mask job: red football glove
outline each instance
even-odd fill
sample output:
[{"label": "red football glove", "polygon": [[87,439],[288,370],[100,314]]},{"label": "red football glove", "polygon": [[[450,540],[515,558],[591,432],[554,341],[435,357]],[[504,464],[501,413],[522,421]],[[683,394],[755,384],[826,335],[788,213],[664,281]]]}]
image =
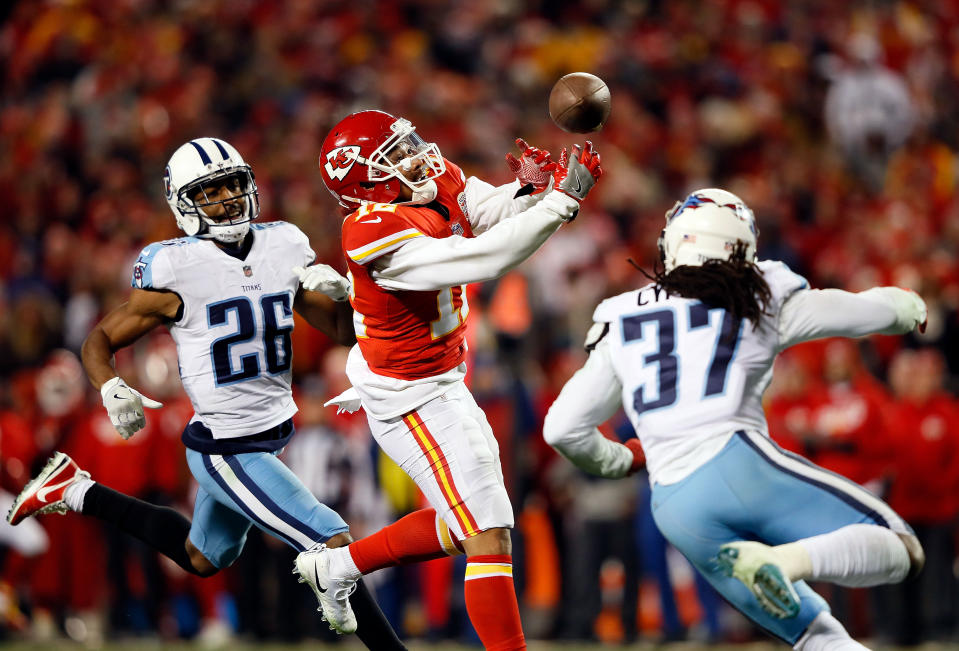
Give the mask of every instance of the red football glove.
[{"label": "red football glove", "polygon": [[555,189],[581,202],[585,198],[602,174],[600,155],[592,149],[591,141],[586,141],[585,146],[573,145],[571,158],[566,148],[562,151],[559,162],[553,170],[554,184]]},{"label": "red football glove", "polygon": [[638,438],[629,438],[624,444],[633,454],[633,461],[627,474],[628,475],[632,475],[644,467],[646,463],[645,456],[642,447]]},{"label": "red football glove", "polygon": [[505,158],[508,166],[522,186],[533,185],[533,194],[541,192],[548,187],[555,165],[552,161],[549,151],[530,146],[523,138],[517,138],[515,143],[522,150],[521,158],[517,159],[512,153],[507,153]]}]

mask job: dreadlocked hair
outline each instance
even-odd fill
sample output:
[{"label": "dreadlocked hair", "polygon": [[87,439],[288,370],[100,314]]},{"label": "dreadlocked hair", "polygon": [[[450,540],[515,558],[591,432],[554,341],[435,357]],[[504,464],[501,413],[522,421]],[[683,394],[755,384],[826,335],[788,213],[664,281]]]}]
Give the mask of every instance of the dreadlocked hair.
[{"label": "dreadlocked hair", "polygon": [[768,314],[767,308],[771,300],[771,290],[754,262],[746,261],[746,244],[740,241],[736,245],[729,260],[710,259],[700,266],[680,266],[667,273],[660,263],[655,266],[653,275],[643,272],[665,293],[699,300],[711,308],[722,308],[738,319],[748,319],[757,328],[762,314]]}]

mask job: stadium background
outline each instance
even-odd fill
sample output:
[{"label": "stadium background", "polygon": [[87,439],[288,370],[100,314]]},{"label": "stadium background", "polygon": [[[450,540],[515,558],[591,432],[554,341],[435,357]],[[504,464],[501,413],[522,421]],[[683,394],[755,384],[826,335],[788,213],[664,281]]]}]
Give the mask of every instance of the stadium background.
[{"label": "stadium background", "polygon": [[[761,256],[784,260],[818,287],[893,284],[920,291],[931,307],[926,335],[805,345],[783,358],[768,397],[771,432],[780,443],[877,490],[917,529],[930,558],[920,582],[856,592],[822,586],[836,613],[854,635],[888,645],[954,641],[959,631],[956,543],[959,508],[959,260],[959,203],[955,195],[959,133],[959,4],[954,2],[713,0],[705,1],[400,2],[37,0],[5,4],[0,39],[3,79],[0,131],[0,484],[15,494],[52,449],[64,449],[108,486],[189,511],[192,492],[178,437],[191,412],[180,391],[172,342],[161,332],[118,356],[123,377],[168,407],[149,414],[149,428],[126,443],[116,436],[74,356],[90,327],[128,292],[131,264],[142,245],[179,235],[160,186],[166,159],[181,142],[202,135],[220,136],[235,145],[255,170],[265,220],[292,220],[308,234],[320,260],[343,270],[338,250],[339,215],[315,168],[320,143],[329,127],[350,111],[377,107],[408,118],[466,172],[498,184],[511,180],[503,158],[517,136],[555,152],[577,140],[549,123],[545,109],[549,87],[563,73],[583,69],[604,77],[613,92],[612,120],[594,139],[607,172],[578,220],[562,230],[516,273],[471,289],[472,387],[495,427],[517,516],[517,583],[527,634],[547,649],[558,641],[682,640],[742,643],[765,638],[694,579],[684,561],[664,546],[651,521],[643,477],[613,483],[586,478],[545,447],[538,432],[545,409],[582,358],[580,343],[599,299],[646,282],[627,259],[651,270],[664,212],[692,188],[716,185],[737,192],[759,218]],[[310,593],[292,580],[292,552],[254,532],[238,565],[210,580],[194,580],[109,528],[71,516],[42,518],[50,545],[39,557],[1,549],[0,634],[6,644],[25,639],[47,649],[60,637],[97,646],[104,640],[278,643],[327,639]],[[341,511],[358,537],[418,506],[416,490],[372,448],[362,417],[337,417],[321,403],[343,386],[343,354],[301,323],[294,336],[299,435],[285,458],[322,500]],[[474,640],[461,605],[462,562],[439,562],[375,574],[379,600],[406,636],[427,641]],[[628,424],[617,418],[609,435],[628,436]]]}]

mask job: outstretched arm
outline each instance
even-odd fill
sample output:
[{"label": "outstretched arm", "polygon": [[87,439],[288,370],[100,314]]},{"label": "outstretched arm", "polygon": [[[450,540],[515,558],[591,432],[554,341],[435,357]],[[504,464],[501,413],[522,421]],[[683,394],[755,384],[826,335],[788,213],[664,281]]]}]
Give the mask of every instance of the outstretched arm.
[{"label": "outstretched arm", "polygon": [[564,150],[560,161],[552,169],[554,187],[542,200],[514,218],[501,221],[474,238],[453,236],[441,239],[426,237],[414,229],[392,234],[394,239],[380,243],[379,250],[389,247],[389,251],[372,256],[379,249],[366,247],[346,252],[355,261],[366,264],[361,258],[365,258],[372,263],[371,276],[378,285],[388,290],[430,291],[498,278],[532,255],[561,224],[576,217],[580,205],[602,174],[599,155],[588,141],[584,147],[574,146],[571,155]]},{"label": "outstretched arm", "polygon": [[312,326],[341,345],[350,346],[356,342],[353,324],[353,310],[348,300],[352,291],[349,279],[341,275],[329,265],[319,263],[306,267],[296,266],[291,269],[299,278],[301,283],[294,300],[294,309]]},{"label": "outstretched arm", "polygon": [[388,290],[437,290],[458,285],[495,279],[517,266],[534,253],[559,226],[574,215],[579,207],[578,201],[554,191],[535,206],[516,218],[501,221],[485,232],[473,238],[454,236],[440,239],[428,237],[413,238],[396,251],[381,257],[373,263],[372,277],[378,285]]},{"label": "outstretched arm", "polygon": [[857,337],[873,334],[904,334],[918,327],[923,328],[926,318],[926,307],[924,302],[916,293],[894,287],[879,287],[856,293],[835,289],[798,291],[786,300],[780,312],[779,327],[781,349],[809,340],[836,336]]},{"label": "outstretched arm", "polygon": [[332,340],[344,346],[351,346],[356,342],[353,324],[353,309],[348,301],[335,301],[325,294],[315,291],[306,291],[301,287],[297,292],[293,306],[294,310],[299,314],[313,327],[319,330]]}]

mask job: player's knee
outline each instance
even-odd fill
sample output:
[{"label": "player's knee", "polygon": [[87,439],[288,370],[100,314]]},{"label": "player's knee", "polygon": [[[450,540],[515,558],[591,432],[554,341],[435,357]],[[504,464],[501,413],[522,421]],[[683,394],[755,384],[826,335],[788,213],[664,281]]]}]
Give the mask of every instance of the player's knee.
[{"label": "player's knee", "polygon": [[200,550],[195,547],[188,539],[185,546],[191,563],[197,575],[204,578],[210,577],[218,572],[220,569],[207,559]]},{"label": "player's knee", "polygon": [[331,548],[335,548],[345,546],[353,542],[353,540],[349,532],[342,532],[331,537],[326,541],[326,545]]},{"label": "player's knee", "polygon": [[925,556],[923,548],[915,535],[906,533],[897,533],[906,548],[909,558],[910,565],[906,580],[912,579],[919,574],[923,567],[925,562]]},{"label": "player's knee", "polygon": [[500,527],[486,530],[463,541],[463,546],[465,551],[468,556],[484,555],[511,555],[511,540],[510,529]]}]

